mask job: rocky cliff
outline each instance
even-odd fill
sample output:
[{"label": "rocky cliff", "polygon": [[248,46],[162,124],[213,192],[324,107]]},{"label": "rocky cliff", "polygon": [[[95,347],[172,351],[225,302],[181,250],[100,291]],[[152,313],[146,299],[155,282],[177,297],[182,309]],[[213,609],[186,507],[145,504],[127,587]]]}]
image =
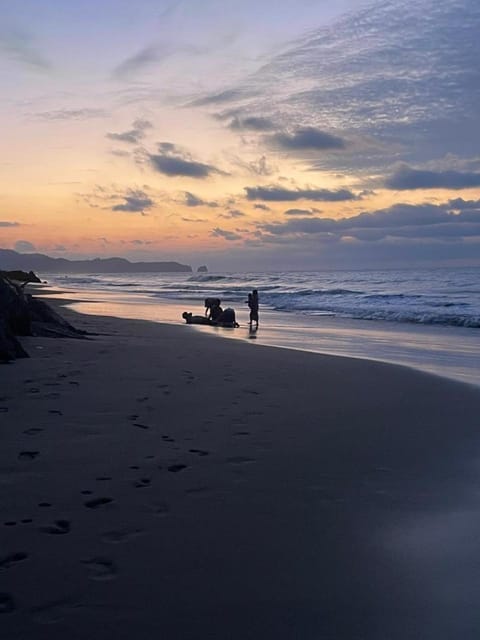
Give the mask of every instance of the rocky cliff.
[{"label": "rocky cliff", "polygon": [[18,338],[24,336],[43,336],[81,338],[86,334],[74,328],[45,303],[25,293],[24,288],[3,275],[0,275],[0,362],[7,362],[20,357],[29,357]]}]

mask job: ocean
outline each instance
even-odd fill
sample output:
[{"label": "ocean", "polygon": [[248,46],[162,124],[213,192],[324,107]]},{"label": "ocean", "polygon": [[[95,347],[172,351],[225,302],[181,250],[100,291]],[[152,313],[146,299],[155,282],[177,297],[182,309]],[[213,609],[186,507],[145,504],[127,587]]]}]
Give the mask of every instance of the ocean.
[{"label": "ocean", "polygon": [[[172,323],[184,323],[180,315],[184,310],[204,314],[204,298],[212,296],[220,298],[223,305],[235,308],[240,329],[230,330],[207,327],[188,327],[188,330],[198,330],[231,338],[249,340],[256,338],[253,343],[397,363],[473,384],[480,384],[480,268],[458,268],[452,269],[291,272],[136,274],[104,274],[72,275],[42,274],[49,284],[63,291],[63,297],[73,300],[72,307],[79,312]],[[247,294],[254,288],[258,289],[260,298],[260,326],[255,335],[248,330]]]}]

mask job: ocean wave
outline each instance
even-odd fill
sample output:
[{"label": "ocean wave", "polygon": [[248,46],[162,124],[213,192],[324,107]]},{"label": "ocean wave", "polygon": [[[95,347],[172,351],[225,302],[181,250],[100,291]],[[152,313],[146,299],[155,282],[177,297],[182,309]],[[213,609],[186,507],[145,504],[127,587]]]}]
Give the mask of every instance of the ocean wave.
[{"label": "ocean wave", "polygon": [[198,274],[192,276],[188,278],[188,281],[193,282],[211,282],[220,281],[224,280],[231,279],[231,277],[226,275],[202,274]]},{"label": "ocean wave", "polygon": [[94,277],[80,276],[79,277],[64,275],[66,276],[57,276],[55,279],[56,281],[67,284],[73,284],[77,285],[82,284],[104,284],[103,280]]},{"label": "ocean wave", "polygon": [[437,314],[425,312],[414,312],[378,310],[376,311],[364,311],[347,314],[343,313],[338,315],[355,319],[370,320],[379,320],[391,322],[409,323],[429,325],[436,325],[471,328],[480,328],[480,316]]}]

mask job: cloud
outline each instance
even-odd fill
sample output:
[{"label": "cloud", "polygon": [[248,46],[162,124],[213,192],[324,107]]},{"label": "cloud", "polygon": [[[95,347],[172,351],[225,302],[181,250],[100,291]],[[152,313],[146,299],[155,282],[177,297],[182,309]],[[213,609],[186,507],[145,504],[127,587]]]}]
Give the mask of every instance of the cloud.
[{"label": "cloud", "polygon": [[329,201],[331,202],[356,200],[360,198],[347,189],[341,189],[334,191],[326,189],[299,189],[291,190],[277,186],[270,186],[266,187],[244,187],[248,200],[279,201],[296,201],[302,199],[316,201]]},{"label": "cloud", "polygon": [[153,127],[152,123],[147,120],[141,119],[136,119],[132,125],[132,129],[124,132],[118,133],[107,133],[106,137],[112,140],[129,143],[130,144],[138,144],[145,136],[145,131],[148,129]]},{"label": "cloud", "polygon": [[256,116],[249,116],[241,118],[235,116],[228,126],[232,131],[245,131],[266,132],[276,130],[272,120],[268,118]]},{"label": "cloud", "polygon": [[110,209],[113,211],[140,213],[144,214],[144,211],[153,207],[156,203],[143,191],[130,189],[123,197],[125,202],[115,205]]},{"label": "cloud", "polygon": [[236,218],[245,217],[246,214],[241,211],[237,209],[231,209],[227,212],[219,215],[219,217],[227,219],[232,219]]},{"label": "cloud", "polygon": [[208,95],[197,99],[188,104],[187,106],[206,106],[226,103],[234,101],[247,95],[251,95],[251,92],[245,92],[239,89],[230,89],[212,95]]},{"label": "cloud", "polygon": [[206,201],[186,190],[184,193],[185,200],[184,204],[189,207],[205,206],[209,207],[214,208],[218,207],[218,203],[214,201]]},{"label": "cloud", "polygon": [[220,237],[230,241],[242,240],[242,236],[236,233],[217,227],[211,231],[210,234],[213,237]]},{"label": "cloud", "polygon": [[480,173],[472,172],[462,172],[454,170],[440,171],[421,170],[412,168],[405,164],[397,169],[393,175],[386,180],[385,185],[388,189],[399,190],[432,189],[449,189],[458,190],[480,186]]},{"label": "cloud", "polygon": [[50,70],[52,65],[34,45],[34,39],[28,34],[17,31],[0,31],[0,53],[9,58],[33,70],[42,71],[46,71]]},{"label": "cloud", "polygon": [[196,218],[182,217],[181,220],[185,222],[192,223],[203,223],[209,221],[206,219],[200,218]]},{"label": "cloud", "polygon": [[271,209],[267,205],[263,204],[257,204],[259,203],[253,205],[254,209],[256,209],[266,211],[270,211]]},{"label": "cloud", "polygon": [[309,216],[314,214],[315,212],[314,210],[298,209],[289,209],[284,212],[284,215],[289,216]]},{"label": "cloud", "polygon": [[157,171],[165,175],[172,177],[182,176],[200,179],[206,178],[213,174],[225,174],[214,166],[193,160],[189,154],[172,143],[166,142],[161,142],[158,146],[160,153],[148,155],[152,167]]},{"label": "cloud", "polygon": [[167,155],[155,154],[151,154],[150,159],[151,163],[155,170],[165,175],[172,177],[182,176],[196,178],[204,178],[208,177],[213,173],[219,173],[213,166],[199,162],[187,160]]},{"label": "cloud", "polygon": [[[312,128],[342,131],[348,140],[370,140],[377,144],[366,148],[356,146],[353,154],[348,147],[343,153],[328,153],[323,167],[335,169],[366,167],[383,170],[395,158],[414,164],[440,158],[447,153],[454,153],[462,157],[476,156],[480,147],[480,128],[478,124],[478,106],[480,102],[480,39],[478,35],[480,4],[477,0],[434,1],[402,0],[398,2],[377,0],[372,3],[349,3],[358,7],[326,26],[311,30],[245,80],[230,88],[231,105],[238,120],[259,113],[287,131]],[[288,150],[294,148],[315,150],[316,144],[311,136],[293,134],[276,140]]]},{"label": "cloud", "polygon": [[448,206],[455,210],[468,210],[472,209],[476,210],[480,210],[480,200],[472,201],[466,201],[461,198],[453,199],[448,201]]},{"label": "cloud", "polygon": [[250,174],[260,176],[269,176],[273,174],[277,171],[277,168],[271,165],[264,154],[255,160],[247,161],[236,155],[228,154],[230,162]]},{"label": "cloud", "polygon": [[37,250],[35,246],[35,245],[28,241],[24,240],[20,240],[15,243],[14,247],[16,251],[28,253],[34,252]]},{"label": "cloud", "polygon": [[162,52],[159,46],[151,45],[142,49],[135,54],[127,58],[121,63],[114,68],[113,75],[118,79],[124,79],[139,72],[145,68],[158,61],[162,56]]},{"label": "cloud", "polygon": [[293,218],[285,222],[260,224],[258,229],[274,236],[282,236],[293,237],[315,235],[334,240],[340,240],[347,237],[370,242],[382,240],[389,237],[416,240],[423,238],[442,240],[480,237],[480,211],[468,210],[458,214],[452,213],[448,202],[442,205],[428,204],[413,205],[407,204],[398,204],[388,208],[369,212],[363,212],[355,216],[340,219],[303,217]]},{"label": "cloud", "polygon": [[79,121],[97,118],[102,118],[107,117],[108,113],[104,109],[86,108],[81,108],[79,109],[62,109],[36,113],[35,117],[41,120],[51,121],[62,120],[68,120]]},{"label": "cloud", "polygon": [[16,222],[4,221],[0,221],[0,227],[16,227],[20,226],[20,223]]},{"label": "cloud", "polygon": [[293,134],[279,133],[263,138],[271,145],[282,150],[289,151],[302,151],[335,150],[344,149],[346,146],[346,141],[339,137],[313,127],[298,128]]}]

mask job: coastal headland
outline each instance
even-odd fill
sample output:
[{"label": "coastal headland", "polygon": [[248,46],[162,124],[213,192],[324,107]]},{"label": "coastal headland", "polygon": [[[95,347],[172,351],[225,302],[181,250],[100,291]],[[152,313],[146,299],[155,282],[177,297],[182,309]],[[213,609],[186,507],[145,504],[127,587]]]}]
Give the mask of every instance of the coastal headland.
[{"label": "coastal headland", "polygon": [[10,640],[213,639],[386,640],[476,638],[480,622],[477,594],[480,517],[478,512],[480,390],[473,387],[390,364],[280,349],[206,335],[189,327],[77,314],[54,303],[55,309],[79,330],[88,332],[85,339],[30,337],[20,339],[30,358],[0,366],[0,418],[2,441],[0,452],[0,623],[2,638]]}]

